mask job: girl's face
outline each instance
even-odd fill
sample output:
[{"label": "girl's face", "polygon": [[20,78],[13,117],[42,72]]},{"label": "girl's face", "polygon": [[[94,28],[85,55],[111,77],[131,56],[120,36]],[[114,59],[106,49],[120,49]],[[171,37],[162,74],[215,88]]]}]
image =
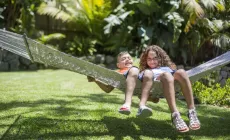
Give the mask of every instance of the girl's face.
[{"label": "girl's face", "polygon": [[149,68],[157,68],[159,65],[158,59],[157,55],[155,51],[149,51],[148,53],[147,60],[147,64]]},{"label": "girl's face", "polygon": [[129,54],[125,54],[121,56],[118,60],[117,67],[121,69],[124,68],[128,68],[133,66],[133,62],[132,58]]}]

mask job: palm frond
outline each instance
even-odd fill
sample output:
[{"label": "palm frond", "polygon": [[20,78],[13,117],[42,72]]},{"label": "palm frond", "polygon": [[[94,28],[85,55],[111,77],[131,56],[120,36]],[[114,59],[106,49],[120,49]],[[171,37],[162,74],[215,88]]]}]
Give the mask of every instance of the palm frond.
[{"label": "palm frond", "polygon": [[204,13],[203,9],[202,8],[199,4],[200,3],[196,2],[196,0],[182,0],[182,5],[185,6],[184,9],[184,11],[191,13],[197,13],[195,14],[199,17],[203,17]]},{"label": "palm frond", "polygon": [[67,13],[62,10],[58,9],[54,3],[55,2],[49,2],[48,4],[44,3],[42,3],[39,7],[37,12],[42,15],[47,15],[53,17],[53,18],[63,20],[61,21],[65,22],[71,21],[71,16]]},{"label": "palm frond", "polygon": [[204,6],[206,8],[212,10],[214,10],[216,6],[218,3],[214,0],[200,0],[200,1]]},{"label": "palm frond", "polygon": [[230,34],[226,33],[223,34],[222,32],[221,34],[217,34],[214,36],[213,37],[211,40],[212,43],[216,46],[226,50],[230,49]]},{"label": "palm frond", "polygon": [[193,14],[190,14],[189,20],[187,22],[185,26],[184,31],[185,33],[189,32],[192,27],[192,24],[193,26],[196,22],[197,17],[195,13],[191,13]]},{"label": "palm frond", "polygon": [[228,21],[218,20],[210,20],[207,18],[205,18],[199,21],[202,21],[197,25],[202,28],[208,29],[214,33],[216,33],[225,32],[226,30],[226,29],[230,28],[230,23]]},{"label": "palm frond", "polygon": [[215,8],[219,11],[224,11],[225,9],[225,2],[222,0],[200,0],[201,4],[203,4],[203,6],[207,9],[209,9],[213,11],[215,10]]}]

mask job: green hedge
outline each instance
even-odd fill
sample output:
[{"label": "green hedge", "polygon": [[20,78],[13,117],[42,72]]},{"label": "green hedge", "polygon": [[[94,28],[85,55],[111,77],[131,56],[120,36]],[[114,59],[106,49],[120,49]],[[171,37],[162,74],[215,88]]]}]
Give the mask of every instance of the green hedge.
[{"label": "green hedge", "polygon": [[196,98],[197,98],[200,103],[204,104],[208,104],[222,106],[230,106],[230,79],[228,79],[225,86],[221,87],[219,83],[211,85],[212,86],[207,86],[203,84],[203,83],[199,81],[195,82],[192,86],[193,90],[194,93]]}]

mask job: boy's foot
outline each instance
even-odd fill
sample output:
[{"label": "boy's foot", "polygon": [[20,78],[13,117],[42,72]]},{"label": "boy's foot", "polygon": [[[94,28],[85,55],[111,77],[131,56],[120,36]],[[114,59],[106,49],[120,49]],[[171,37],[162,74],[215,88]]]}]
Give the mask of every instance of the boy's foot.
[{"label": "boy's foot", "polygon": [[196,130],[200,129],[200,122],[197,116],[197,114],[195,110],[196,109],[192,109],[188,111],[190,112],[188,114],[189,122],[189,128],[192,130]]},{"label": "boy's foot", "polygon": [[189,130],[188,126],[186,124],[182,118],[181,117],[179,112],[176,112],[172,113],[172,117],[171,115],[172,119],[172,122],[178,132],[188,132]]},{"label": "boy's foot", "polygon": [[144,118],[152,116],[152,109],[147,107],[148,106],[141,106],[138,110],[137,115],[136,116],[140,118]]},{"label": "boy's foot", "polygon": [[125,105],[123,105],[119,110],[118,112],[125,115],[129,115],[131,113],[130,109],[131,108]]}]

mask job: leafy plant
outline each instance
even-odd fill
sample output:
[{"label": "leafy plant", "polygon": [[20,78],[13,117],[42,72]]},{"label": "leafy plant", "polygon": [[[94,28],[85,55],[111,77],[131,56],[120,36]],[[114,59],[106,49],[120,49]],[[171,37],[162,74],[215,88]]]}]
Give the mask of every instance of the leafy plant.
[{"label": "leafy plant", "polygon": [[[104,18],[110,13],[111,9],[111,2],[107,0],[90,0],[86,1],[76,0],[56,0],[52,1],[49,1],[42,3],[38,9],[38,13],[42,15],[46,15],[51,17],[55,19],[56,20],[61,20],[64,28],[64,30],[71,30],[76,32],[76,36],[72,37],[67,37],[73,42],[68,42],[62,49],[61,47],[62,51],[63,51],[67,50],[73,54],[77,55],[82,54],[91,54],[96,51],[95,46],[98,46],[103,47],[105,42],[106,38],[103,34]],[[67,49],[66,47],[71,47]],[[86,46],[89,45],[90,43],[90,46]],[[76,46],[79,45],[81,46]]]},{"label": "leafy plant", "polygon": [[220,84],[214,84],[209,87],[204,85],[203,83],[199,82],[199,81],[194,83],[192,87],[193,87],[193,91],[195,95],[201,103],[206,104],[216,105],[221,106],[225,106],[225,105],[229,106],[230,104],[230,79],[228,79],[225,86],[223,87],[220,86]]},{"label": "leafy plant", "polygon": [[[104,28],[104,33],[110,36],[110,38],[107,43],[110,44],[108,49],[115,51],[119,51],[121,47],[136,53],[135,55],[139,56],[139,54],[148,44],[156,44],[163,48],[174,60],[178,59],[183,61],[184,64],[195,65],[195,61],[198,56],[197,54],[201,47],[207,41],[211,42],[211,40],[220,46],[228,46],[228,32],[222,32],[223,30],[214,26],[215,19],[214,13],[218,13],[225,12],[225,4],[223,0],[218,1],[214,0],[206,1],[202,0],[198,1],[194,0],[184,0],[180,1],[172,0],[159,1],[155,0],[131,0],[129,1],[124,1],[104,20],[108,23]],[[228,24],[224,24],[224,29],[228,29]],[[230,23],[226,20],[223,20],[224,23]],[[207,20],[209,21],[213,24],[207,24]],[[214,30],[211,28],[217,28]],[[129,42],[131,39],[132,43]]]},{"label": "leafy plant", "polygon": [[[167,1],[133,0],[125,1],[118,6],[105,20],[107,24],[104,28],[104,33],[110,35],[111,38],[108,40],[108,44],[111,44],[111,48],[116,51],[117,50],[118,52],[121,46],[128,50],[133,51],[137,57],[144,47],[150,44],[157,44],[166,49],[173,55],[171,56],[176,56],[175,51],[171,48],[175,47],[175,44],[180,36],[182,23],[184,20],[177,11],[179,8],[179,2],[174,0]],[[128,42],[132,40],[132,43]]]},{"label": "leafy plant", "polygon": [[97,41],[91,38],[85,38],[81,36],[75,36],[73,40],[67,42],[65,48],[64,48],[65,50],[64,51],[73,55],[83,56],[88,55],[88,54],[93,55],[94,52],[96,52],[95,46],[96,42]]},{"label": "leafy plant", "polygon": [[3,23],[4,17],[3,18],[2,13],[4,9],[5,8],[0,8],[0,27],[2,28],[3,27]]},{"label": "leafy plant", "polygon": [[29,0],[25,1],[19,0],[4,0],[0,2],[0,6],[2,7],[0,11],[1,14],[0,19],[4,21],[1,22],[3,27],[7,30],[9,30],[13,31],[17,33],[24,34],[22,33],[28,34],[26,35],[33,38],[37,38],[39,36],[38,32],[39,31],[35,29],[35,15],[36,7],[44,0]]},{"label": "leafy plant", "polygon": [[42,42],[43,44],[47,44],[54,40],[60,40],[65,38],[66,36],[64,34],[58,33],[54,33],[52,34],[46,35],[42,35],[38,40]]}]

